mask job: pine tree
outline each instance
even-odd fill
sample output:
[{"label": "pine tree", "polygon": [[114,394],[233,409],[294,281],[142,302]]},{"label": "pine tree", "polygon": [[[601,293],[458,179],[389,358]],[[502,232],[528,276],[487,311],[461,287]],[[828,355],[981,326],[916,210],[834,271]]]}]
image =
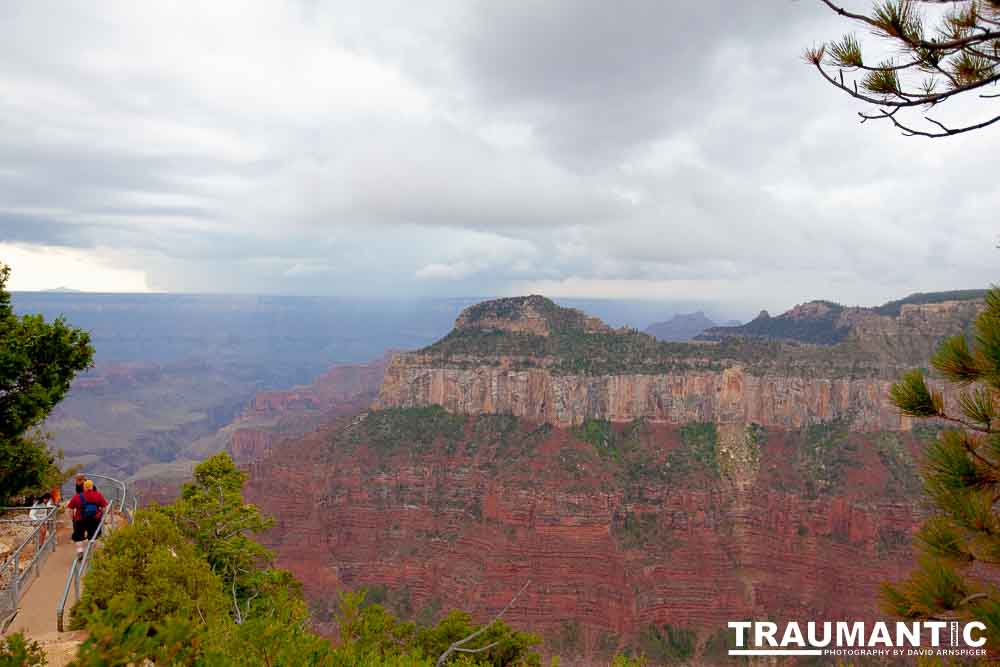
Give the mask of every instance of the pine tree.
[{"label": "pine tree", "polygon": [[[980,129],[1000,121],[1000,112],[996,105],[1000,94],[983,92],[990,86],[994,91],[1000,79],[1000,0],[877,0],[870,13],[856,13],[831,0],[819,1],[882,41],[875,50],[900,54],[871,61],[863,55],[871,49],[852,32],[836,41],[805,50],[805,58],[828,83],[854,98],[869,105],[871,109],[859,113],[862,123],[871,120],[888,121],[907,136],[944,137]],[[911,118],[958,96],[979,97],[987,113],[980,119],[958,125],[949,125],[926,115],[922,121]],[[921,10],[925,6],[938,16],[926,16]]]},{"label": "pine tree", "polygon": [[987,624],[988,646],[1000,647],[1000,592],[990,581],[1000,580],[1000,514],[996,505],[1000,497],[1000,313],[1000,288],[994,287],[986,294],[985,307],[975,322],[971,336],[959,335],[944,340],[930,362],[942,379],[956,386],[958,393],[954,410],[946,404],[941,392],[928,383],[924,371],[912,370],[890,389],[893,402],[905,414],[915,418],[937,420],[958,427],[944,432],[926,451],[922,474],[925,489],[936,509],[918,533],[915,547],[920,552],[918,569],[902,584],[882,587],[886,610],[908,619],[979,620]]},{"label": "pine tree", "polygon": [[41,315],[16,316],[11,306],[11,296],[6,289],[11,269],[0,262],[0,506],[7,504],[10,497],[26,492],[53,486],[60,481],[56,461],[38,427],[59,401],[65,396],[76,373],[91,365],[94,353],[87,332],[70,327],[62,318],[47,323]]}]

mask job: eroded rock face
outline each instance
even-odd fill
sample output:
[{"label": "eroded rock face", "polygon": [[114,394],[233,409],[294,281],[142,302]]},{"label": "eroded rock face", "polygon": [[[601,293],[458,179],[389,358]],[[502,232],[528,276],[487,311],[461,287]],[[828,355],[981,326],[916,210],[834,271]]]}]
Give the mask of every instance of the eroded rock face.
[{"label": "eroded rock face", "polygon": [[377,394],[385,370],[385,359],[380,359],[369,363],[335,366],[318,378],[313,384],[282,391],[259,392],[249,407],[230,427],[228,452],[237,464],[243,466],[267,457],[281,439],[298,437],[339,416],[356,413],[368,406]]},{"label": "eroded rock face", "polygon": [[255,461],[261,460],[270,454],[274,444],[280,440],[280,435],[272,431],[265,430],[261,428],[244,427],[235,429],[232,434],[229,449],[229,453],[237,465],[244,466]]},{"label": "eroded rock face", "polygon": [[888,401],[889,381],[875,378],[854,379],[754,376],[740,368],[664,375],[630,375],[596,376],[556,375],[546,370],[508,370],[501,366],[466,369],[434,367],[432,360],[421,359],[418,355],[396,355],[387,368],[378,403],[379,407],[408,407],[439,404],[449,411],[465,414],[509,414],[563,426],[578,424],[587,418],[626,421],[642,418],[676,424],[698,421],[743,424],[754,422],[770,427],[797,428],[809,423],[849,416],[856,430],[903,429],[910,425]]},{"label": "eroded rock face", "polygon": [[319,377],[310,385],[283,390],[258,392],[246,414],[260,417],[274,417],[289,414],[328,410],[338,402],[350,401],[359,396],[377,393],[384,373],[385,359],[381,359],[365,364],[351,364],[335,366]]},{"label": "eroded rock face", "polygon": [[841,320],[852,328],[852,337],[860,344],[874,351],[884,358],[903,361],[916,365],[926,365],[926,360],[932,356],[940,340],[960,332],[971,322],[982,309],[984,304],[981,299],[922,304],[904,304],[900,306],[898,315],[874,315],[853,309],[841,315]]},{"label": "eroded rock face", "polygon": [[[397,606],[431,616],[459,606],[483,621],[501,609],[527,579],[532,585],[507,619],[517,627],[543,633],[548,653],[560,653],[571,664],[599,664],[608,651],[640,646],[643,629],[664,624],[695,630],[702,640],[725,630],[727,621],[744,618],[832,620],[879,618],[877,595],[880,581],[902,577],[912,565],[911,536],[921,514],[908,490],[915,481],[912,456],[918,445],[911,435],[837,433],[852,442],[840,458],[813,459],[828,455],[820,444],[825,435],[809,429],[745,431],[742,427],[643,425],[631,435],[610,436],[616,456],[568,431],[507,417],[483,416],[449,421],[435,438],[405,436],[405,411],[390,410],[348,420],[283,447],[282,453],[252,466],[247,498],[278,519],[266,542],[278,551],[280,563],[303,580],[321,628],[338,590],[386,587]],[[559,646],[568,626],[574,627],[577,646]],[[398,428],[398,442],[383,439]],[[365,420],[381,420],[366,433]]]}]

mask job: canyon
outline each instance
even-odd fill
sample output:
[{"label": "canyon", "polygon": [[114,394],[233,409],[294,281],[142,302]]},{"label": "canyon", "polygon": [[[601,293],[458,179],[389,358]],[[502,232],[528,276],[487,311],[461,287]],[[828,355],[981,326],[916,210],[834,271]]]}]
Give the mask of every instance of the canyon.
[{"label": "canyon", "polygon": [[392,355],[372,409],[343,415],[296,439],[246,445],[247,498],[277,519],[264,541],[303,582],[317,626],[333,633],[331,614],[340,590],[361,588],[402,616],[428,621],[457,606],[485,620],[502,608],[527,580],[532,583],[506,619],[545,636],[545,651],[577,665],[599,664],[615,651],[643,652],[657,664],[669,664],[683,643],[702,664],[724,664],[728,620],[876,620],[880,582],[902,578],[913,565],[912,535],[926,513],[917,473],[921,451],[942,427],[902,418],[887,400],[888,386],[906,368],[923,366],[941,338],[966,331],[982,304],[980,293],[924,295],[874,309],[846,309],[815,301],[771,319],[767,331],[709,332],[715,339],[681,343],[661,342],[629,328],[616,328],[538,296],[484,302],[464,310],[451,333],[425,349]]}]

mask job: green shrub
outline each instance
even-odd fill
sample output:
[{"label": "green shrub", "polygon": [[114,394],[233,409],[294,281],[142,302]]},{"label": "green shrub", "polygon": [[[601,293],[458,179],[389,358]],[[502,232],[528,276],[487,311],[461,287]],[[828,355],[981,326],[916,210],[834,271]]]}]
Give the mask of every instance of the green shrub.
[{"label": "green shrub", "polygon": [[647,626],[642,632],[640,638],[640,644],[645,655],[649,657],[655,664],[676,664],[685,662],[694,655],[696,646],[696,634],[689,629],[677,628],[668,624],[660,626]]},{"label": "green shrub", "polygon": [[799,434],[798,465],[802,473],[807,496],[814,498],[836,490],[842,481],[846,468],[859,466],[858,456],[859,449],[856,443],[852,442],[850,435],[850,416],[806,426]]},{"label": "green shrub", "polygon": [[136,620],[140,622],[158,622],[170,618],[206,618],[228,615],[228,604],[222,589],[222,582],[212,571],[209,565],[166,514],[157,510],[143,510],[137,513],[134,522],[104,536],[105,542],[94,558],[84,580],[84,590],[73,610],[73,627],[81,627],[84,619],[99,611],[122,606],[114,601],[120,597],[131,597],[148,602]]},{"label": "green shrub", "polygon": [[439,440],[452,445],[462,437],[467,417],[450,413],[439,405],[406,408],[390,408],[369,412],[363,418],[337,433],[332,444],[336,447],[354,447],[366,443],[382,456],[391,455],[405,448],[418,453],[426,452]]},{"label": "green shrub", "polygon": [[22,633],[14,633],[5,638],[0,638],[0,667],[44,667],[47,663],[45,654],[38,642],[26,640]]}]

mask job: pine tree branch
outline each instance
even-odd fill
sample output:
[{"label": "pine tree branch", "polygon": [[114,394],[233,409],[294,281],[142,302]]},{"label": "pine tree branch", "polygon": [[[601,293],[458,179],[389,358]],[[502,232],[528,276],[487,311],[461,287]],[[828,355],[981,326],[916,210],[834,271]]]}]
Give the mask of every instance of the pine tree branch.
[{"label": "pine tree branch", "polygon": [[[912,48],[920,48],[932,51],[938,51],[962,49],[968,46],[1000,39],[1000,30],[985,30],[982,34],[942,41],[927,41],[923,39],[914,39],[902,34],[888,35]],[[868,25],[881,34],[886,34],[885,26],[867,15],[850,12],[837,5],[830,0],[819,0],[840,15]]]},{"label": "pine tree branch", "polygon": [[935,105],[957,95],[977,89],[1000,81],[1000,73],[981,80],[955,87],[949,90],[930,94],[921,94],[899,91],[894,94],[902,101],[894,101],[888,96],[877,98],[861,92],[855,87],[848,86],[843,81],[838,81],[828,74],[824,68],[822,62],[814,61],[813,64],[823,77],[832,85],[859,100],[878,106],[889,106],[901,108]]},{"label": "pine tree branch", "polygon": [[986,427],[975,424],[956,417],[953,417],[942,412],[940,412],[935,417],[960,425],[964,428],[973,431],[985,434],[990,434],[994,432],[990,427]]}]

